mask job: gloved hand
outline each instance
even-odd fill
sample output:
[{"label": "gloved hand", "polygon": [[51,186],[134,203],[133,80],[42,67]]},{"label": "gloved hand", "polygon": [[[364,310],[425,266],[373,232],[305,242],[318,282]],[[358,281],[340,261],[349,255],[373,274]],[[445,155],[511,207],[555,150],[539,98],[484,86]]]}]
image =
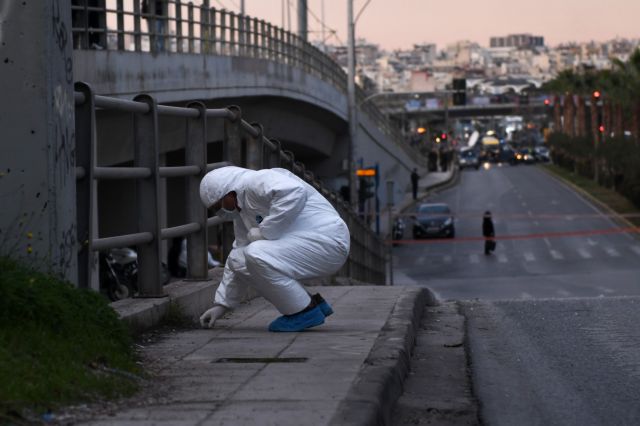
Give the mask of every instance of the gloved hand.
[{"label": "gloved hand", "polygon": [[214,305],[212,308],[204,312],[200,317],[200,323],[202,327],[206,327],[211,328],[214,326],[215,321],[221,317],[226,313],[228,309],[224,306],[220,305]]},{"label": "gloved hand", "polygon": [[259,240],[263,240],[265,239],[261,232],[259,228],[255,227],[251,228],[247,234],[247,238],[250,242],[254,242]]}]

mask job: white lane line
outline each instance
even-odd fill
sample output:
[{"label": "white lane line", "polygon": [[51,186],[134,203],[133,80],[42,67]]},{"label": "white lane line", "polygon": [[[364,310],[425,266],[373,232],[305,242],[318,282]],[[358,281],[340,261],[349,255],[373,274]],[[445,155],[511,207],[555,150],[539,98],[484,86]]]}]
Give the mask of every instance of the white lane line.
[{"label": "white lane line", "polygon": [[547,246],[547,247],[551,248],[551,244],[550,240],[546,237],[543,239]]},{"label": "white lane line", "polygon": [[592,257],[591,253],[587,250],[583,248],[580,248],[579,250],[578,248],[578,252],[582,258],[588,259],[592,258]]},{"label": "white lane line", "polygon": [[640,246],[630,246],[630,249],[635,253],[640,256]]},{"label": "white lane line", "polygon": [[558,289],[556,292],[559,296],[564,297],[568,297],[572,294],[571,293],[567,291],[562,289]]},{"label": "white lane line", "polygon": [[615,248],[611,247],[606,247],[605,250],[607,254],[611,257],[620,257],[620,254]]},{"label": "white lane line", "polygon": [[521,204],[522,204],[522,207],[526,207],[527,205],[527,203],[523,201]]},{"label": "white lane line", "polygon": [[535,261],[536,259],[533,253],[529,252],[524,252],[523,255],[526,261],[531,262]]},{"label": "white lane line", "polygon": [[605,293],[612,294],[610,293],[615,293],[615,290],[605,287],[598,286],[597,289]]},{"label": "white lane line", "polygon": [[587,241],[590,246],[594,246],[598,245],[598,243],[590,238],[587,238]]},{"label": "white lane line", "polygon": [[451,263],[452,261],[452,256],[448,255],[444,255],[446,256],[443,256],[443,262],[446,263]]},{"label": "white lane line", "polygon": [[470,256],[469,254],[469,259],[470,263],[474,263],[475,264],[479,263],[479,258],[477,254],[471,254]]},{"label": "white lane line", "polygon": [[504,254],[501,253],[497,254],[497,259],[499,263],[507,263],[508,261],[507,256]]},{"label": "white lane line", "polygon": [[556,260],[563,260],[564,258],[562,254],[559,251],[552,249],[550,251],[551,256]]}]

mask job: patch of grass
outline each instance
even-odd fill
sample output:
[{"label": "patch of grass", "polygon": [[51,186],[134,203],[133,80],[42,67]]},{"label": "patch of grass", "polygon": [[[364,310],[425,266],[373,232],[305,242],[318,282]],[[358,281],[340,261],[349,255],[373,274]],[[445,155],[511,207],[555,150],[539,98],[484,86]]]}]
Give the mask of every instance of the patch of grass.
[{"label": "patch of grass", "polygon": [[99,399],[130,395],[137,389],[138,385],[131,375],[139,373],[132,347],[131,337],[126,327],[119,319],[104,297],[92,291],[75,289],[72,285],[20,265],[9,259],[0,257],[0,425],[5,420],[28,413],[40,413],[67,404],[93,401]]},{"label": "patch of grass", "polygon": [[[556,165],[550,164],[543,166],[550,172],[582,189],[599,201],[608,206],[617,213],[622,214],[640,214],[640,209],[629,200],[614,190],[599,185],[593,180],[576,174]],[[640,218],[636,217],[632,218],[627,219],[636,226],[640,226]]]}]

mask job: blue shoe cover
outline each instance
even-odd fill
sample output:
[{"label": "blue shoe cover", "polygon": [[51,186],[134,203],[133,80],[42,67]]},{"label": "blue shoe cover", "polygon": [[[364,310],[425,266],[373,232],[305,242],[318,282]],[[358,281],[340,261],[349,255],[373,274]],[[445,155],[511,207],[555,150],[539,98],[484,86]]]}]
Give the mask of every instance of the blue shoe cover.
[{"label": "blue shoe cover", "polygon": [[333,314],[334,312],[330,304],[323,299],[321,295],[317,293],[311,296],[317,305],[321,310],[325,317],[327,317]]},{"label": "blue shoe cover", "polygon": [[323,324],[325,317],[319,307],[318,305],[316,307],[308,311],[290,315],[284,315],[279,317],[270,324],[268,329],[272,332],[298,332],[316,326]]},{"label": "blue shoe cover", "polygon": [[322,302],[318,304],[318,306],[322,312],[325,317],[327,317],[333,314],[334,312],[330,304],[327,302],[323,300]]}]

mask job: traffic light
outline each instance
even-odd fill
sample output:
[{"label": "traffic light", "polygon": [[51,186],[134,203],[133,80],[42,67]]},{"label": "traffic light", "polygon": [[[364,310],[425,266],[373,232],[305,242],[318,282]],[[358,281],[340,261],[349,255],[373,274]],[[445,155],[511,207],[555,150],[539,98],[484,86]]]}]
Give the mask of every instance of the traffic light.
[{"label": "traffic light", "polygon": [[597,90],[595,91],[594,91],[592,95],[594,99],[599,99],[601,95],[601,92]]},{"label": "traffic light", "polygon": [[466,105],[466,79],[456,78],[452,80],[453,94],[453,106],[462,106]]},{"label": "traffic light", "polygon": [[548,98],[545,98],[544,101],[544,105],[546,106],[550,106],[551,102]]},{"label": "traffic light", "polygon": [[446,141],[447,139],[447,133],[444,133],[444,131],[441,135],[441,139],[442,141]]},{"label": "traffic light", "polygon": [[375,182],[371,179],[366,177],[360,176],[359,181],[358,196],[360,204],[363,204],[367,199],[372,198],[375,194],[374,190]]}]

